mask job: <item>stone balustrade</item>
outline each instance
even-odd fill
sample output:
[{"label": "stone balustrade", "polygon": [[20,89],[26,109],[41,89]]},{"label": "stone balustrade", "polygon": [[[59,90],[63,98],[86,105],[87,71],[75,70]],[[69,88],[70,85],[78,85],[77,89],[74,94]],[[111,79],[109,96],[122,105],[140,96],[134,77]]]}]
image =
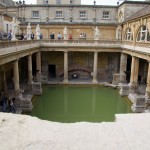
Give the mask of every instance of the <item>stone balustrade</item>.
[{"label": "stone balustrade", "polygon": [[16,47],[25,45],[29,45],[37,43],[45,44],[43,43],[59,44],[57,43],[62,44],[67,44],[65,43],[72,44],[79,44],[77,45],[82,44],[88,45],[90,44],[94,45],[109,44],[121,44],[121,41],[115,40],[111,40],[101,39],[97,41],[91,40],[86,39],[86,40],[75,39],[71,40],[56,40],[45,39],[41,40],[31,40],[15,41],[1,41],[0,44],[0,49],[12,47]]},{"label": "stone balustrade", "polygon": [[32,40],[28,41],[30,40],[24,40],[22,41],[1,41],[0,44],[0,49],[12,47],[16,47],[20,46],[33,44],[38,43],[40,42],[37,40],[30,41]]},{"label": "stone balustrade", "polygon": [[128,45],[132,46],[141,47],[150,48],[150,42],[146,41],[148,42],[139,41],[134,44],[134,42],[132,41],[122,41],[123,46],[124,45]]}]

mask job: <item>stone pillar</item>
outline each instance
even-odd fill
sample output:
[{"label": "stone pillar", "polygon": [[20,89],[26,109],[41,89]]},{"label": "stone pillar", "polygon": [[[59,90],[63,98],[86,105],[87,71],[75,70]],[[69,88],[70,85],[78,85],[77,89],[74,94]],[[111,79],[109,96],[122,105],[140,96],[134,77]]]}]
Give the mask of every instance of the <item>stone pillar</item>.
[{"label": "stone pillar", "polygon": [[31,83],[32,83],[32,77],[33,79],[32,74],[32,55],[29,55],[28,58],[28,82]]},{"label": "stone pillar", "polygon": [[62,81],[66,84],[68,84],[68,52],[64,52],[64,81]]},{"label": "stone pillar", "polygon": [[7,86],[6,79],[5,66],[3,68],[3,74],[4,86],[4,91],[7,91]]},{"label": "stone pillar", "polygon": [[125,83],[126,81],[126,74],[125,73],[127,65],[127,54],[123,53],[121,53],[120,62],[120,81],[121,83]]},{"label": "stone pillar", "polygon": [[149,103],[150,101],[150,61],[148,67],[147,81],[146,94],[146,98],[149,99]]},{"label": "stone pillar", "polygon": [[15,60],[13,65],[14,69],[13,67],[14,75],[14,79],[13,77],[14,85],[14,90],[16,91],[20,91],[19,78],[19,71],[18,64],[18,60]]},{"label": "stone pillar", "polygon": [[36,71],[37,69],[36,77],[37,81],[41,81],[41,52],[40,51],[36,53]]},{"label": "stone pillar", "polygon": [[98,52],[94,52],[94,63],[93,74],[93,78],[92,83],[97,84],[98,83],[97,78],[97,71],[98,57]]},{"label": "stone pillar", "polygon": [[132,56],[132,60],[131,69],[130,84],[132,86],[137,86],[138,81],[138,77],[139,63],[139,58]]},{"label": "stone pillar", "polygon": [[40,51],[36,53],[36,68],[39,72],[40,74],[41,72],[41,52]]},{"label": "stone pillar", "polygon": [[138,78],[139,64],[139,58],[132,56],[132,60],[131,71],[130,81],[129,85],[131,88],[131,92],[133,92],[134,94],[135,90],[137,90],[138,82]]}]

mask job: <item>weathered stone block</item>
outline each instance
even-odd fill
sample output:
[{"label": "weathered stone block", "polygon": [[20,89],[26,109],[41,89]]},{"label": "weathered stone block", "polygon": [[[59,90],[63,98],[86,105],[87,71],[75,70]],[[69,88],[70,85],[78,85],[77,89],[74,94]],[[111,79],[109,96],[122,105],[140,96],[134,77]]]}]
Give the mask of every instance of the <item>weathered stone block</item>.
[{"label": "weathered stone block", "polygon": [[119,94],[122,96],[127,96],[129,93],[130,89],[129,85],[125,84],[123,85],[121,85],[120,88]]},{"label": "weathered stone block", "polygon": [[134,94],[130,94],[129,96],[130,100],[134,103],[133,104],[131,107],[132,111],[137,113],[144,112],[146,105],[146,103],[145,96],[141,95]]},{"label": "weathered stone block", "polygon": [[114,74],[113,76],[113,80],[112,84],[118,85],[120,81],[120,74]]},{"label": "weathered stone block", "polygon": [[41,83],[39,82],[34,82],[32,83],[28,83],[28,90],[33,94],[37,95],[41,95],[42,93]]}]

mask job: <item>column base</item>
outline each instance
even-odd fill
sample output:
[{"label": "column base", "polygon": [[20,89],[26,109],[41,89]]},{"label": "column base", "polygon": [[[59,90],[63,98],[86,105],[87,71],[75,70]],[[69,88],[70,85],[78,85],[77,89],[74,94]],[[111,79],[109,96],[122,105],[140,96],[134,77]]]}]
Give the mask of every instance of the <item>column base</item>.
[{"label": "column base", "polygon": [[41,84],[40,82],[31,82],[33,83],[28,83],[28,91],[29,91],[33,94],[38,95],[42,95],[42,91]]},{"label": "column base", "polygon": [[64,84],[68,84],[69,83],[68,79],[64,79],[63,82]]},{"label": "column base", "polygon": [[131,109],[133,112],[140,113],[144,112],[146,107],[146,103],[145,96],[134,94],[129,94],[128,98],[130,99],[133,104],[131,107]]},{"label": "column base", "polygon": [[136,113],[141,113],[145,111],[145,107],[137,107],[133,104],[131,107],[131,110]]},{"label": "column base", "polygon": [[125,84],[121,84],[120,87],[119,95],[120,94],[122,96],[127,96],[129,93],[130,89],[129,85]]},{"label": "column base", "polygon": [[130,88],[130,93],[137,93],[138,91],[138,86],[139,85],[130,83],[128,84]]},{"label": "column base", "polygon": [[94,84],[98,84],[98,81],[95,79],[93,79],[92,82]]},{"label": "column base", "polygon": [[150,104],[150,94],[147,90],[145,95],[146,103],[149,104]]}]

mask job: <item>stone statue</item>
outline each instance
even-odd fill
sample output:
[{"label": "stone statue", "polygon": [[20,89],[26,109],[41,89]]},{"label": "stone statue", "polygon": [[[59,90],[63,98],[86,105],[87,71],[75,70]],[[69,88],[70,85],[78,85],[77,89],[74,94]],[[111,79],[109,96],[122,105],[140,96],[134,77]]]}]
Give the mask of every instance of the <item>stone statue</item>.
[{"label": "stone statue", "polygon": [[13,21],[11,22],[12,30],[11,28],[12,34],[12,40],[17,40],[15,36],[16,36],[17,33],[19,33],[19,27],[21,27],[17,24],[19,23],[17,22],[15,17],[13,17]]},{"label": "stone statue", "polygon": [[27,28],[27,40],[31,40],[31,32],[32,34],[30,23],[29,21]]},{"label": "stone statue", "polygon": [[99,40],[100,35],[100,31],[96,25],[95,29],[93,26],[93,30],[95,31],[94,36],[94,40]]},{"label": "stone statue", "polygon": [[40,38],[41,30],[39,24],[38,24],[36,28],[36,34],[38,41]]},{"label": "stone statue", "polygon": [[66,26],[65,26],[64,30],[63,28],[64,40],[66,40],[68,39],[68,30]]},{"label": "stone statue", "polygon": [[121,35],[122,30],[121,26],[118,26],[116,30],[116,38],[117,40],[121,40],[122,36]]}]

